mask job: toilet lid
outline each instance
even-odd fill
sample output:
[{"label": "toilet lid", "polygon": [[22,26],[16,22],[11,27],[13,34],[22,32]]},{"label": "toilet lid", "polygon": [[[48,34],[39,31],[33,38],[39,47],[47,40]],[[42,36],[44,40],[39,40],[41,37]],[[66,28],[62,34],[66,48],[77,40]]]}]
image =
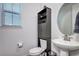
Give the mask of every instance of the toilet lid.
[{"label": "toilet lid", "polygon": [[36,48],[30,49],[30,51],[29,52],[34,54],[35,53],[41,53],[42,49],[43,48],[37,47]]}]

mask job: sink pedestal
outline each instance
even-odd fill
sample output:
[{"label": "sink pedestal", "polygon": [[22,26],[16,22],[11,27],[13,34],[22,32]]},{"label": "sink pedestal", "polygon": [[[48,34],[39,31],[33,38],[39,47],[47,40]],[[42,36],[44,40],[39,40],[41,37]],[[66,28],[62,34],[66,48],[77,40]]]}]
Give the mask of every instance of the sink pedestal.
[{"label": "sink pedestal", "polygon": [[69,56],[69,51],[60,49],[60,56]]}]

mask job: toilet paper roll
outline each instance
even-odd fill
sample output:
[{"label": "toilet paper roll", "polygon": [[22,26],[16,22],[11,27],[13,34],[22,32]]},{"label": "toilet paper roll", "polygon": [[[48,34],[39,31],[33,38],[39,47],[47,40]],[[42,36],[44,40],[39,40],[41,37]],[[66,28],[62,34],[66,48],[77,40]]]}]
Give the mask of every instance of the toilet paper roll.
[{"label": "toilet paper roll", "polygon": [[23,43],[19,42],[18,42],[17,46],[19,47],[17,48],[22,48],[23,47]]}]

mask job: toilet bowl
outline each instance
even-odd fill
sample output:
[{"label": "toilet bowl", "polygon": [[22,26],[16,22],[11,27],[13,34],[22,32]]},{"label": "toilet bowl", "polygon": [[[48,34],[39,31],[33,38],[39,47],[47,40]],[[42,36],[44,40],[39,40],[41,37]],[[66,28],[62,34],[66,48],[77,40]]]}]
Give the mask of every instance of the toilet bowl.
[{"label": "toilet bowl", "polygon": [[29,50],[29,55],[34,56],[40,56],[43,51],[45,51],[45,50],[47,46],[47,42],[44,40],[40,39],[41,47],[36,47]]}]

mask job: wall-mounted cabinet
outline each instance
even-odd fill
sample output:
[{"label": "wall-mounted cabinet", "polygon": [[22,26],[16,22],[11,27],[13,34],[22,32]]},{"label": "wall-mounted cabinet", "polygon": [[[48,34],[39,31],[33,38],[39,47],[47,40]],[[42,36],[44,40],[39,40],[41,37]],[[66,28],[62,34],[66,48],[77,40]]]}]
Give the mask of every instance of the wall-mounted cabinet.
[{"label": "wall-mounted cabinet", "polygon": [[39,38],[44,39],[50,39],[51,37],[51,9],[46,7],[47,8],[45,8],[38,13],[38,34],[39,32],[38,36]]}]

